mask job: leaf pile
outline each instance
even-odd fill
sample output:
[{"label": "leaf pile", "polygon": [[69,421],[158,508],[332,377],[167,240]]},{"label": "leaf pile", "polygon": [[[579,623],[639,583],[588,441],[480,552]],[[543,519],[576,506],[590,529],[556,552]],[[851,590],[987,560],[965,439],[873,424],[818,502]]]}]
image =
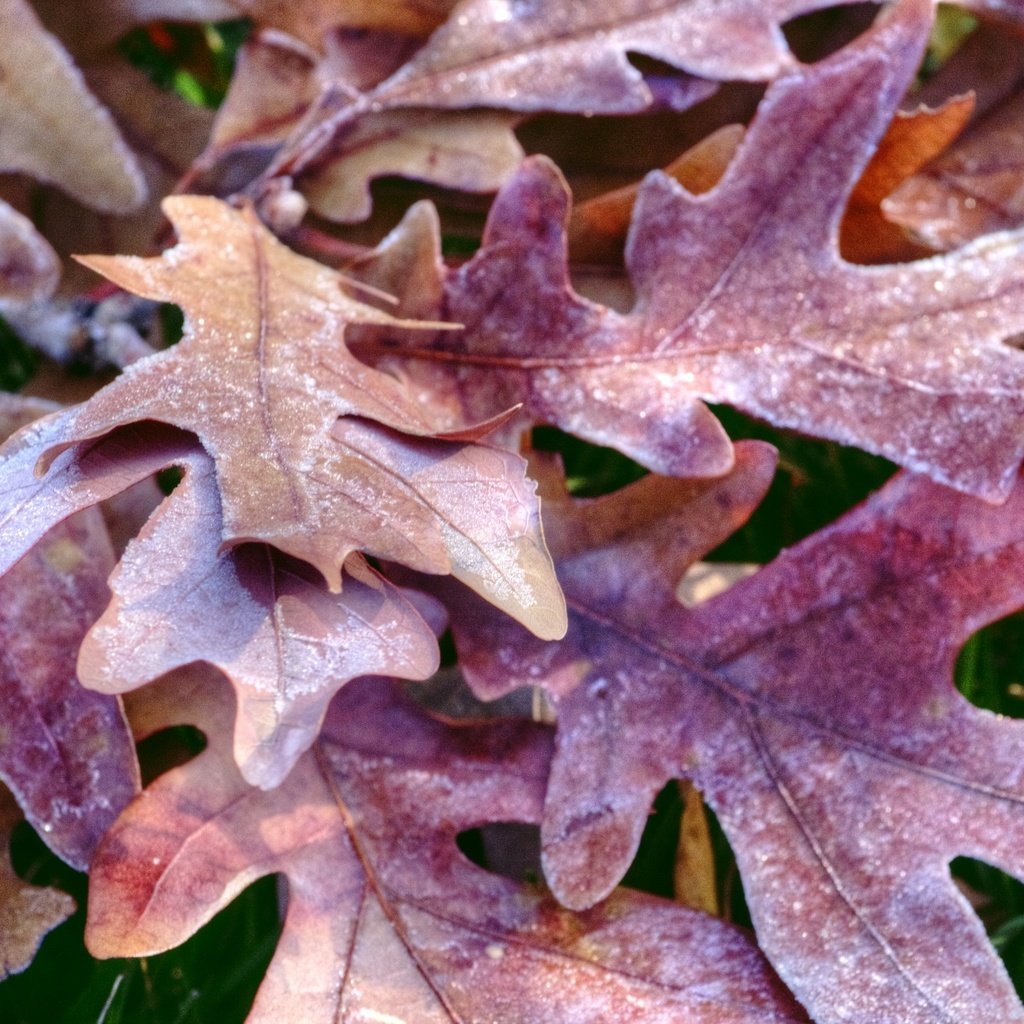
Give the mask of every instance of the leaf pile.
[{"label": "leaf pile", "polygon": [[[209,0],[69,4],[0,0],[0,302],[12,320],[75,336],[84,310],[114,295],[103,329],[128,340],[123,371],[77,403],[5,396],[0,454],[0,975],[25,970],[46,932],[74,911],[69,896],[22,880],[6,853],[23,817],[58,858],[89,875],[85,941],[94,957],[148,957],[180,945],[261,876],[280,877],[282,932],[247,1019],[256,1022],[694,1021],[700,1024],[1024,1022],[1024,1007],[949,862],[969,856],[1024,880],[1024,725],[972,706],[953,686],[955,659],[975,630],[1024,607],[1024,356],[1024,233],[1020,203],[1021,4],[975,2],[950,55],[934,56],[932,0],[826,11],[824,0],[622,0],[564,5],[500,0],[417,2]],[[770,424],[884,456],[902,468],[879,492],[755,571],[722,570],[724,594],[684,603],[704,560],[756,516],[780,465],[772,445],[729,437],[723,405]],[[121,56],[125,32],[158,48],[218,33],[181,26],[241,16],[252,19],[224,102],[214,115],[159,90]],[[671,779],[687,783],[675,902],[620,887],[641,853],[652,803]],[[703,800],[733,850],[754,932],[720,919]],[[559,457],[539,450],[555,426],[567,459],[602,445],[635,462],[607,495],[575,497],[601,475],[567,477]],[[145,303],[175,304],[185,316],[182,339],[137,338]],[[205,749],[153,769],[150,743],[184,725],[203,734]],[[490,871],[466,856],[476,835]]]}]

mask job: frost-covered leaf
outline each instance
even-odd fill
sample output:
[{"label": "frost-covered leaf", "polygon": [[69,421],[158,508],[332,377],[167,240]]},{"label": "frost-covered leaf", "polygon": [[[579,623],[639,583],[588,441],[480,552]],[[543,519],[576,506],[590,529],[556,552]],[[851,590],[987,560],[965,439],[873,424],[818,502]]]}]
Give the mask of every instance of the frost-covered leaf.
[{"label": "frost-covered leaf", "polygon": [[[237,761],[250,782],[267,786],[277,784],[314,739],[330,696],[354,675],[387,673],[410,678],[424,678],[436,668],[437,650],[433,632],[398,590],[376,575],[357,554],[346,560],[343,592],[331,593],[308,567],[291,563],[261,544],[220,551],[221,513],[210,459],[186,434],[154,424],[142,424],[59,454],[45,479],[31,472],[40,450],[32,443],[9,455],[6,470],[9,488],[0,500],[4,544],[0,552],[0,572],[16,562],[24,551],[34,551],[45,531],[74,512],[113,499],[171,466],[187,468],[186,476],[126,550],[111,582],[115,598],[101,617],[97,607],[87,625],[99,619],[82,640],[77,670],[84,684],[103,693],[121,693],[154,679],[176,666],[202,660],[226,672],[240,697],[234,744]],[[61,435],[64,414],[38,424],[33,432],[38,445]]]},{"label": "frost-covered leaf", "polygon": [[20,499],[37,500],[26,469],[32,459],[105,434],[125,424],[154,419],[196,433],[215,462],[222,503],[224,543],[264,542],[311,564],[337,589],[343,561],[357,549],[428,572],[454,573],[544,636],[562,635],[565,611],[544,545],[533,487],[518,456],[475,440],[493,425],[441,430],[430,412],[394,377],[364,365],[347,352],[342,336],[348,324],[391,322],[391,317],[344,295],[339,275],[286,249],[248,212],[239,212],[212,198],[181,197],[165,201],[179,231],[179,245],[155,259],[91,257],[85,262],[139,295],[181,303],[187,315],[187,336],[174,349],[138,362],[84,405],[21,436],[7,448],[8,533],[20,533]]},{"label": "frost-covered leaf", "polygon": [[352,677],[371,674],[423,680],[437,669],[438,655],[434,633],[400,591],[375,573],[358,554],[346,560],[343,591],[334,595],[301,563],[288,562],[263,545],[248,545],[220,554],[220,506],[212,466],[203,452],[176,461],[189,467],[181,483],[126,551],[110,581],[115,599],[85,638],[78,662],[83,684],[103,692],[123,693],[191,662],[206,661],[224,670],[235,689],[238,701],[233,754],[248,782],[269,788],[278,784],[316,737],[331,697]]},{"label": "frost-covered leaf", "polygon": [[84,690],[76,678],[75,662],[80,641],[107,601],[106,577],[112,565],[112,555],[100,512],[93,510],[52,529],[0,583],[0,636],[4,653],[0,669],[0,778],[10,787],[28,819],[56,854],[73,866],[84,871],[102,834],[138,789],[134,751],[118,699]]},{"label": "frost-covered leaf", "polygon": [[772,422],[861,447],[994,501],[1006,498],[1024,451],[1024,358],[1002,342],[1024,328],[1021,276],[1024,235],[1015,232],[982,239],[947,256],[892,266],[862,267],[841,260],[836,243],[843,207],[915,71],[930,21],[931,5],[925,0],[905,0],[863,36],[825,61],[783,76],[770,87],[735,159],[715,189],[695,197],[661,173],[651,174],[639,193],[626,259],[639,298],[626,315],[579,298],[568,286],[565,257],[566,188],[556,170],[540,158],[531,159],[496,199],[480,252],[444,280],[437,316],[467,325],[465,331],[428,340],[406,336],[400,341],[409,376],[472,419],[522,401],[522,421],[547,422],[596,443],[613,446],[659,472],[686,475],[722,473],[731,464],[730,442],[700,399],[724,402]]},{"label": "frost-covered leaf", "polygon": [[0,38],[6,42],[0,53],[0,118],[4,126],[0,138],[0,169],[25,173],[58,186],[89,207],[106,212],[127,212],[140,205],[147,192],[137,163],[107,112],[89,92],[81,75],[57,40],[44,30],[26,0],[4,0],[0,5]]},{"label": "frost-covered leaf", "polygon": [[8,850],[12,831],[22,817],[16,802],[6,788],[0,785],[0,980],[29,966],[40,943],[46,934],[74,912],[75,902],[71,896],[52,888],[42,888],[23,881],[14,871]]},{"label": "frost-covered leaf", "polygon": [[537,821],[551,743],[546,730],[525,722],[456,728],[435,722],[380,680],[352,683],[333,703],[321,741],[278,789],[268,793],[246,787],[222,742],[232,710],[224,692],[205,679],[184,679],[132,698],[140,734],[187,720],[205,731],[210,745],[195,760],[157,780],[110,831],[91,875],[87,943],[98,956],[145,955],[178,944],[258,876],[281,871],[289,886],[284,930],[248,1021],[281,1024],[357,1020],[505,1024],[544,1020],[716,1024],[780,1024],[804,1020],[740,930],[676,905],[624,890],[583,915],[563,910],[541,889],[487,873],[469,862],[456,848],[456,833],[489,821]]},{"label": "frost-covered leaf", "polygon": [[688,100],[685,85],[675,98],[685,106],[707,96],[705,78],[768,79],[796,65],[779,25],[800,13],[826,5],[822,0],[689,0],[615,0],[602,4],[543,4],[501,0],[462,0],[428,42],[393,74],[371,89],[356,94],[345,82],[327,88],[268,170],[267,179],[311,172],[334,149],[347,144],[346,136],[360,120],[386,110],[493,108],[519,112],[557,111],[589,115],[637,113],[654,105],[655,95],[627,54],[639,54],[665,62],[691,76]]},{"label": "frost-covered leaf", "polygon": [[[692,511],[663,509],[660,525],[639,533],[628,490],[599,503],[610,542],[576,545],[558,567],[571,611],[570,632],[561,644],[541,646],[507,628],[481,642],[487,620],[472,623],[453,605],[457,641],[468,649],[462,663],[485,694],[527,683],[546,686],[558,696],[558,736],[543,825],[545,873],[555,892],[570,906],[587,906],[613,887],[635,852],[651,798],[672,776],[692,779],[714,810],[734,849],[761,947],[817,1022],[977,1023],[1024,1021],[1016,994],[979,921],[949,875],[949,861],[963,854],[1024,878],[1024,787],[1021,782],[1024,725],[974,708],[953,688],[952,673],[957,651],[972,632],[1022,605],[1024,481],[999,508],[905,473],[839,522],[782,554],[774,563],[694,610],[674,602],[680,536],[686,537]],[[558,536],[579,537],[577,509],[550,526],[554,551],[563,548]]]}]

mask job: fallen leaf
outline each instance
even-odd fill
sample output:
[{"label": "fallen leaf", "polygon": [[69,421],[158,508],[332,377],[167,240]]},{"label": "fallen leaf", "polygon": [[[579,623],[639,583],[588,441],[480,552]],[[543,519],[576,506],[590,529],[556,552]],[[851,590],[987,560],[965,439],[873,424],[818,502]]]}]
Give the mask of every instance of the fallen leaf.
[{"label": "fallen leaf", "polygon": [[583,915],[565,911],[540,889],[487,873],[469,862],[456,847],[457,832],[487,821],[535,821],[540,808],[550,744],[548,731],[527,722],[455,728],[430,719],[381,681],[354,682],[335,700],[316,751],[303,758],[285,784],[266,794],[243,783],[221,739],[231,715],[230,700],[207,679],[187,678],[132,699],[140,734],[186,720],[204,729],[210,744],[195,760],[159,778],[110,831],[91,876],[87,941],[95,956],[147,955],[179,943],[259,875],[280,871],[288,881],[288,905],[281,939],[248,1019],[248,1024],[352,1020],[512,1023],[547,1019],[746,1024],[805,1020],[764,967],[743,933],[719,921],[655,898],[623,891]]},{"label": "fallen leaf", "polygon": [[[564,642],[541,646],[511,625],[496,633],[455,599],[451,613],[463,669],[480,694],[496,694],[526,683],[544,686],[556,697],[559,728],[542,829],[544,875],[567,906],[586,907],[610,890],[633,858],[653,795],[672,777],[691,779],[712,807],[734,850],[761,948],[816,1021],[984,1022],[1024,1020],[1016,994],[980,923],[950,877],[949,861],[959,855],[978,858],[1022,878],[1024,725],[972,707],[952,686],[956,651],[974,631],[1024,604],[1021,575],[1024,481],[999,508],[906,473],[841,520],[790,549],[761,571],[692,611],[677,604],[674,594],[679,568],[707,545],[712,491],[691,505],[652,507],[646,536],[636,530],[638,485],[578,509],[548,503],[551,541],[567,597],[571,626]],[[584,513],[603,528],[583,539],[577,525]]]},{"label": "fallen leaf", "polygon": [[564,250],[568,192],[556,169],[541,158],[531,158],[497,197],[480,251],[443,279],[437,317],[465,324],[463,332],[424,338],[398,334],[359,348],[366,358],[383,357],[440,404],[473,420],[522,402],[518,427],[547,422],[592,442],[614,447],[656,471],[677,475],[721,474],[731,465],[730,441],[700,399],[724,402],[769,422],[863,448],[994,502],[1006,498],[1024,452],[1024,360],[1003,341],[1024,328],[1019,276],[1024,233],[983,238],[947,256],[881,268],[851,265],[838,256],[837,231],[844,205],[914,73],[930,22],[931,5],[912,0],[890,10],[873,29],[829,59],[780,78],[770,87],[738,153],[715,189],[695,197],[660,172],[649,175],[638,197],[626,258],[639,299],[626,315],[580,298],[569,287]]},{"label": "fallen leaf", "polygon": [[17,40],[17,44],[5,46],[0,54],[0,114],[5,128],[0,139],[0,169],[21,172],[57,185],[88,207],[105,212],[126,213],[137,207],[147,196],[140,169],[109,114],[88,91],[81,74],[55,38],[45,31],[25,0],[5,0],[0,9],[0,39]]},{"label": "fallen leaf", "polygon": [[184,478],[127,549],[110,581],[114,599],[83,640],[77,666],[84,685],[104,693],[123,693],[197,660],[218,666],[229,677],[238,698],[233,754],[247,782],[270,789],[279,784],[315,739],[332,695],[353,677],[371,674],[423,680],[437,670],[438,654],[434,633],[402,593],[372,570],[358,554],[346,560],[343,591],[333,595],[299,563],[289,564],[263,545],[246,545],[220,555],[220,508],[212,466],[204,453],[192,454]]},{"label": "fallen leaf", "polygon": [[344,295],[339,275],[286,249],[248,212],[239,212],[212,198],[180,197],[164,201],[181,238],[176,247],[157,259],[91,257],[83,261],[135,293],[181,303],[187,316],[187,336],[173,349],[139,361],[88,402],[15,442],[8,450],[8,488],[16,515],[20,493],[32,492],[24,470],[33,453],[50,461],[60,449],[101,436],[125,424],[153,419],[196,433],[215,462],[222,503],[225,544],[265,542],[316,567],[334,589],[340,588],[340,564],[359,549],[430,572],[454,572],[544,635],[561,635],[565,613],[543,541],[532,485],[519,456],[476,441],[493,423],[444,431],[396,378],[367,366],[348,354],[341,337],[348,323],[390,323],[389,316]]},{"label": "fallen leaf", "polygon": [[[345,137],[362,118],[388,110],[488,108],[521,112],[558,111],[588,115],[637,113],[654,105],[655,95],[626,54],[640,54],[668,63],[688,76],[766,80],[796,65],[780,30],[781,22],[822,4],[820,0],[777,0],[770,4],[749,0],[669,2],[662,0],[614,0],[598,9],[586,5],[552,6],[519,3],[514,0],[462,0],[432,38],[392,75],[368,91],[354,94],[345,82],[325,90],[252,191],[257,197],[276,177],[308,174],[345,142]],[[707,92],[700,87],[688,100],[694,103]]]}]

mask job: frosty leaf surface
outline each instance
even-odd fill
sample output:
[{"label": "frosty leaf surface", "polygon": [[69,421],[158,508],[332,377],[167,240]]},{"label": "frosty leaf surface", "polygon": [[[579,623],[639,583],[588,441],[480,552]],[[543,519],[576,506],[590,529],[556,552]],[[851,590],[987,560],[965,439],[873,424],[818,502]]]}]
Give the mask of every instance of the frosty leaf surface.
[{"label": "frosty leaf surface", "polygon": [[212,198],[179,197],[165,201],[179,231],[179,244],[157,259],[91,257],[85,262],[136,293],[182,304],[189,331],[177,347],[131,365],[116,381],[61,419],[59,438],[28,437],[18,451],[37,444],[37,455],[101,436],[122,425],[152,419],[195,433],[214,460],[222,505],[224,543],[265,542],[316,567],[334,589],[340,586],[340,564],[358,549],[429,572],[455,572],[544,635],[561,635],[565,614],[543,542],[533,488],[517,455],[475,441],[494,426],[442,428],[430,411],[393,377],[359,362],[346,349],[342,334],[351,323],[389,323],[393,318],[344,294],[338,274],[285,248],[247,211],[239,212]]},{"label": "frosty leaf surface", "polygon": [[[958,855],[981,859],[1021,878],[1024,795],[1020,774],[1024,725],[972,707],[952,686],[956,652],[973,631],[1024,604],[1018,564],[1023,556],[1021,483],[999,508],[906,473],[839,522],[790,549],[758,573],[691,611],[674,602],[679,562],[671,539],[686,535],[691,512],[665,507],[660,527],[626,529],[636,497],[614,495],[606,500],[609,520],[617,507],[622,541],[609,523],[610,544],[585,540],[558,561],[572,621],[565,642],[544,648],[506,629],[483,644],[454,604],[453,617],[463,664],[485,696],[528,682],[558,696],[558,736],[542,831],[546,878],[569,906],[587,906],[610,889],[633,857],[652,796],[672,777],[692,779],[712,807],[734,848],[761,947],[816,1021],[986,1022],[1024,1020],[1024,1012],[980,922],[950,877],[949,862]],[[577,539],[579,511],[567,511],[550,530],[554,550],[562,552],[561,532]]]},{"label": "frosty leaf surface", "polygon": [[205,455],[194,453],[183,480],[126,551],[110,581],[115,598],[85,638],[79,658],[79,672],[85,685],[102,692],[122,693],[195,661],[207,661],[224,671],[234,686],[238,704],[234,735],[234,756],[247,781],[268,788],[278,785],[317,735],[330,698],[347,681],[359,675],[386,674],[411,679],[424,679],[436,670],[438,657],[434,633],[400,591],[373,571],[358,554],[346,560],[343,592],[332,595],[306,566],[285,561],[265,546],[249,545],[220,553],[220,506],[212,467]]},{"label": "frosty leaf surface", "polygon": [[88,943],[97,956],[141,955],[179,943],[259,875],[281,871],[288,880],[288,907],[281,939],[249,1018],[250,1023],[371,1019],[502,1024],[541,1019],[667,1022],[685,1019],[702,1024],[799,1021],[805,1018],[779,987],[740,931],[676,905],[624,891],[581,916],[561,909],[542,890],[487,873],[465,859],[454,844],[457,831],[491,820],[534,821],[539,813],[551,737],[529,722],[455,728],[433,721],[381,681],[353,682],[334,702],[316,751],[305,756],[285,784],[268,794],[244,785],[221,739],[232,709],[224,691],[188,677],[137,698],[135,718],[140,734],[186,719],[204,729],[211,743],[197,759],[157,780],[111,831],[92,874]]},{"label": "frosty leaf surface", "polygon": [[864,448],[990,500],[1003,500],[1012,486],[1024,447],[1020,424],[1024,360],[1002,341],[1024,327],[1019,272],[1024,235],[992,235],[943,257],[890,266],[860,267],[841,260],[836,242],[843,207],[915,71],[930,21],[932,6],[923,0],[906,0],[854,42],[826,60],[783,76],[770,87],[739,151],[717,187],[696,197],[661,173],[649,175],[638,198],[625,259],[639,298],[628,315],[583,300],[569,288],[565,262],[566,187],[553,167],[533,157],[495,200],[480,252],[445,278],[439,315],[467,325],[458,335],[401,339],[405,356],[426,366],[406,372],[476,417],[521,400],[524,419],[551,423],[596,443],[614,446],[656,471],[684,475],[722,472],[729,467],[729,442],[700,400],[725,402],[768,421]]},{"label": "frosty leaf surface", "polygon": [[90,95],[81,75],[60,43],[44,29],[26,0],[6,0],[0,10],[0,39],[17,41],[17,45],[6,45],[0,55],[0,114],[5,128],[0,138],[0,169],[20,172],[56,184],[83,203],[100,211],[125,213],[139,205],[146,196],[145,185],[136,162],[107,111]]},{"label": "frosty leaf surface", "polygon": [[[463,0],[422,48],[396,71],[374,88],[357,95],[345,86],[328,87],[273,163],[265,176],[297,175],[313,169],[362,117],[382,110],[492,108],[524,112],[557,111],[590,115],[635,113],[654,105],[655,96],[626,54],[639,54],[666,62],[685,73],[704,78],[770,79],[795,64],[779,25],[799,13],[822,6],[821,0],[781,0],[768,4],[746,0],[724,3],[701,0],[618,0],[601,6],[522,4],[509,0]],[[696,83],[690,103],[707,95],[702,83]]]},{"label": "frosty leaf surface", "polygon": [[0,583],[0,635],[3,639],[3,659],[0,668],[0,777],[11,789],[29,821],[59,857],[84,871],[103,832],[136,792],[138,783],[134,752],[118,699],[83,690],[76,677],[75,660],[80,641],[107,601],[106,576],[112,564],[112,555],[100,513],[91,511],[48,532],[36,546]]}]

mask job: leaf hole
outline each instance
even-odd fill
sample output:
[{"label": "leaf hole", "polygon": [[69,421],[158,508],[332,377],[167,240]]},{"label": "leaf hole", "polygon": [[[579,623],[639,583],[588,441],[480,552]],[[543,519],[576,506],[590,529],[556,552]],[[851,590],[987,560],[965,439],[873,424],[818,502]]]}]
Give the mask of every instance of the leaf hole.
[{"label": "leaf hole", "polygon": [[957,857],[950,863],[950,870],[955,883],[982,921],[994,949],[1003,961],[1019,995],[1024,996],[1024,883],[996,867],[985,862],[967,857]]},{"label": "leaf hole", "polygon": [[489,872],[518,881],[539,882],[542,876],[540,861],[541,842],[539,825],[519,822],[494,822],[461,832],[456,839],[459,849],[471,862]]},{"label": "leaf hole", "polygon": [[954,679],[959,692],[976,707],[1011,717],[1024,718],[1024,612],[1016,612],[975,632],[961,649],[954,671]]},{"label": "leaf hole", "polygon": [[172,769],[188,762],[204,750],[207,744],[206,738],[202,731],[191,725],[177,725],[157,731],[138,742],[137,751],[144,786],[149,785],[156,778]]},{"label": "leaf hole", "polygon": [[816,63],[837,52],[870,28],[879,12],[879,6],[874,3],[854,3],[846,5],[839,5],[801,15],[783,24],[782,29],[791,50],[798,60],[806,64]]},{"label": "leaf hole", "polygon": [[553,426],[540,426],[534,428],[531,435],[531,444],[534,450],[559,453],[564,465],[567,487],[570,493],[578,497],[594,497],[614,491],[646,475],[646,469],[626,456],[612,449],[588,443],[568,434]]}]

